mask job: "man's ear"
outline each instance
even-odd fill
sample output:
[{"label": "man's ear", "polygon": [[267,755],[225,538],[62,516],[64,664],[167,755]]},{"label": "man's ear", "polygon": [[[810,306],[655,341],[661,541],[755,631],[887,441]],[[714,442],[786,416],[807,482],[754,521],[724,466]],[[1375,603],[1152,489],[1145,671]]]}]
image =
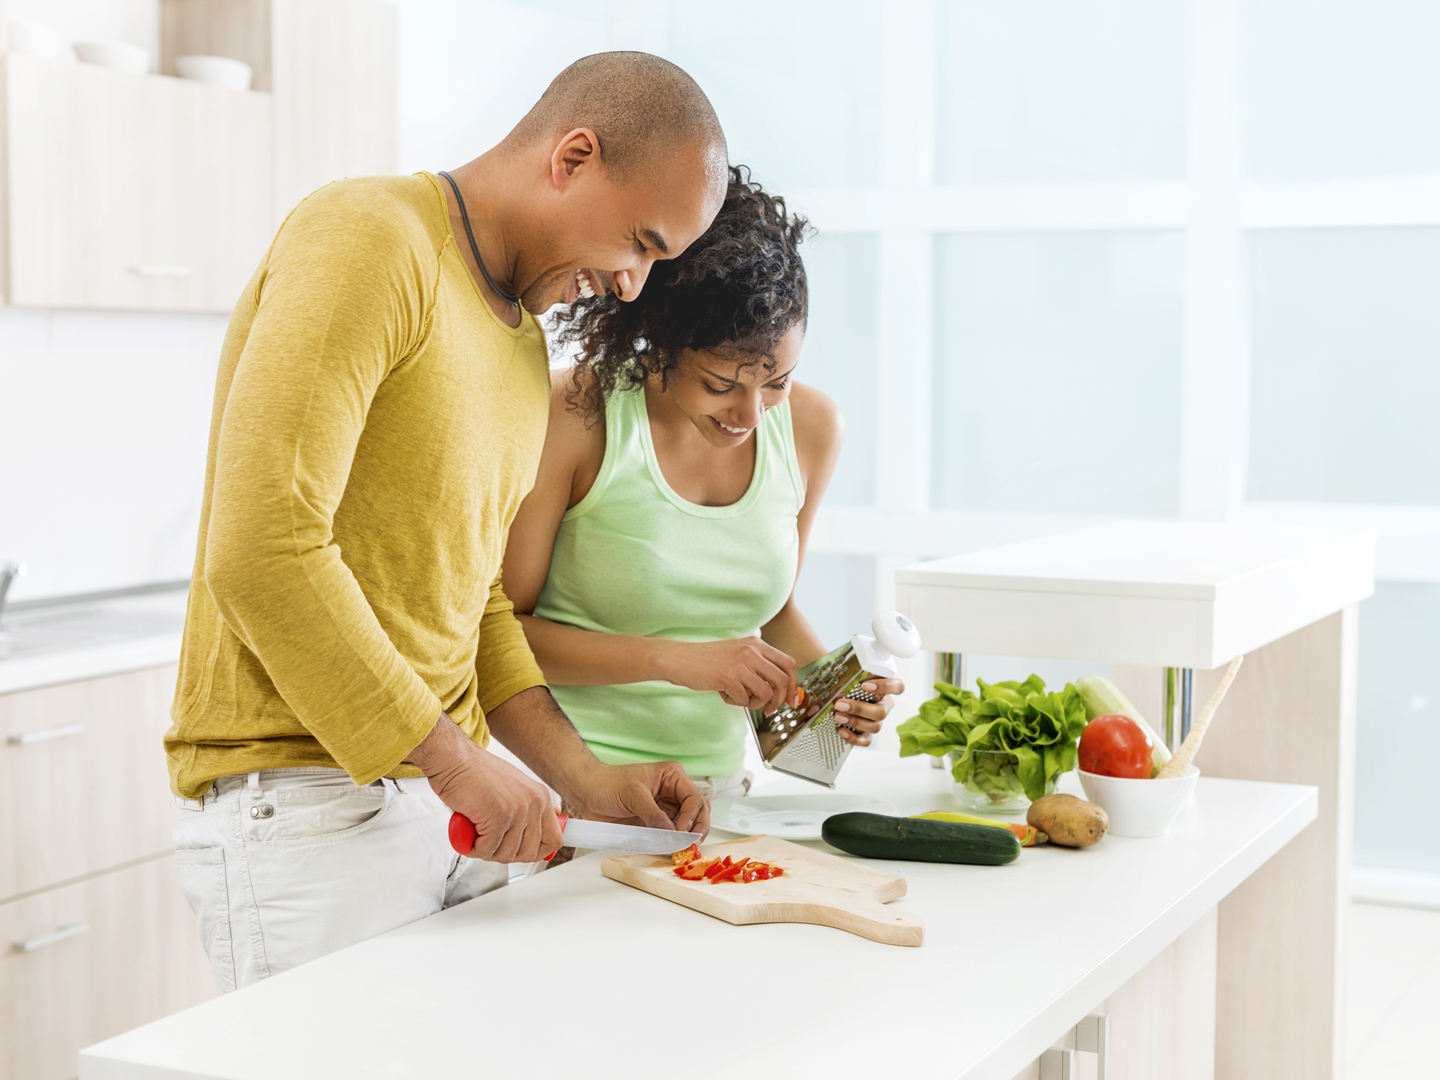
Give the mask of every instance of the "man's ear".
[{"label": "man's ear", "polygon": [[599,140],[593,131],[587,128],[576,128],[567,134],[556,144],[550,159],[552,184],[561,191],[583,170],[603,171],[603,163]]}]

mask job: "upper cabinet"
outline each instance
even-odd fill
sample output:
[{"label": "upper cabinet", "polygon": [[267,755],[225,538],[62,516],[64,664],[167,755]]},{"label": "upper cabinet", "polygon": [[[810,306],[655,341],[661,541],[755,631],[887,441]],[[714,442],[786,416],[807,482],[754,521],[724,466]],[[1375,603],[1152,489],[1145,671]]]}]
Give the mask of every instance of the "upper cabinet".
[{"label": "upper cabinet", "polygon": [[273,139],[274,117],[269,94],[227,91],[176,78],[130,74],[99,67],[11,53],[4,56],[5,122],[7,145],[9,303],[22,306],[197,311],[229,311],[255,267],[274,229]]},{"label": "upper cabinet", "polygon": [[397,169],[398,15],[395,5],[374,0],[162,0],[162,65],[171,72],[175,56],[198,53],[235,57],[251,65],[255,73],[254,89],[271,93],[275,102],[275,184],[277,212],[283,216],[303,198],[327,182],[348,176],[392,173]]},{"label": "upper cabinet", "polygon": [[[8,53],[3,56],[3,175],[4,289],[7,302],[16,306],[224,312],[231,310],[286,213],[308,193],[337,178],[396,171],[396,9],[377,0],[162,0],[162,75],[133,75],[95,66]],[[254,90],[241,93],[172,77],[176,55],[222,55],[244,60],[255,70]]]}]

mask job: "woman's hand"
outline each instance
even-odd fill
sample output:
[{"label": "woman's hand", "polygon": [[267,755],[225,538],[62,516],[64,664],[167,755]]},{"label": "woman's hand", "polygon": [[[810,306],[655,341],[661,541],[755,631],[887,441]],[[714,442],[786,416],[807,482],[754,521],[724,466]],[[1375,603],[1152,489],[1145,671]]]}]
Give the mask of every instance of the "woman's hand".
[{"label": "woman's hand", "polygon": [[841,738],[852,745],[865,746],[870,744],[872,734],[879,732],[886,717],[893,707],[895,697],[904,692],[904,682],[899,679],[875,679],[861,683],[861,689],[878,697],[879,702],[869,703],[848,699],[842,699],[836,703],[837,729]]},{"label": "woman's hand", "polygon": [[756,636],[746,638],[701,642],[668,641],[662,653],[661,670],[666,681],[692,690],[717,692],[727,704],[772,712],[786,702],[796,700],[797,681],[795,660]]}]

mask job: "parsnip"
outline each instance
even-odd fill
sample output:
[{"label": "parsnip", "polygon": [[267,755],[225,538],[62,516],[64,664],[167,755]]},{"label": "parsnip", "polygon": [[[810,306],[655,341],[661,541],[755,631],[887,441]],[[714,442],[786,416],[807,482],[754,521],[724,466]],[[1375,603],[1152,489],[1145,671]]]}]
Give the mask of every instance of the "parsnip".
[{"label": "parsnip", "polygon": [[1228,666],[1218,686],[1193,723],[1191,731],[1174,755],[1156,775],[1156,779],[1181,777],[1188,770],[1218,707],[1225,696],[1243,662],[1243,655],[1237,655]]}]

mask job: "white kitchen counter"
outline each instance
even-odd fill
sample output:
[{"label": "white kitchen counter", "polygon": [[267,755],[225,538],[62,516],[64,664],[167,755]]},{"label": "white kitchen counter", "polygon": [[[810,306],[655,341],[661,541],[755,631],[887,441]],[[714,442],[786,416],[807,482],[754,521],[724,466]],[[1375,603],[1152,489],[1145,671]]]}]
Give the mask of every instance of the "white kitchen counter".
[{"label": "white kitchen counter", "polygon": [[[599,856],[591,856],[88,1049],[81,1056],[80,1080],[290,1080],[495,1077],[558,1078],[789,1077],[1009,1080],[1234,889],[1317,816],[1314,787],[1202,778],[1194,801],[1167,839],[1140,840],[1109,836],[1092,849],[1026,848],[1017,863],[998,868],[891,862],[910,884],[902,904],[925,919],[925,944],[917,949],[882,945],[826,927],[787,924],[735,927],[601,877]],[[852,755],[838,789],[888,799],[907,813],[955,807],[952,782],[926,758],[900,760],[888,744]],[[766,774],[756,792],[816,792],[814,786]]]},{"label": "white kitchen counter", "polygon": [[7,608],[0,629],[0,695],[176,663],[179,658],[188,591],[184,587],[120,597],[19,609]]}]

